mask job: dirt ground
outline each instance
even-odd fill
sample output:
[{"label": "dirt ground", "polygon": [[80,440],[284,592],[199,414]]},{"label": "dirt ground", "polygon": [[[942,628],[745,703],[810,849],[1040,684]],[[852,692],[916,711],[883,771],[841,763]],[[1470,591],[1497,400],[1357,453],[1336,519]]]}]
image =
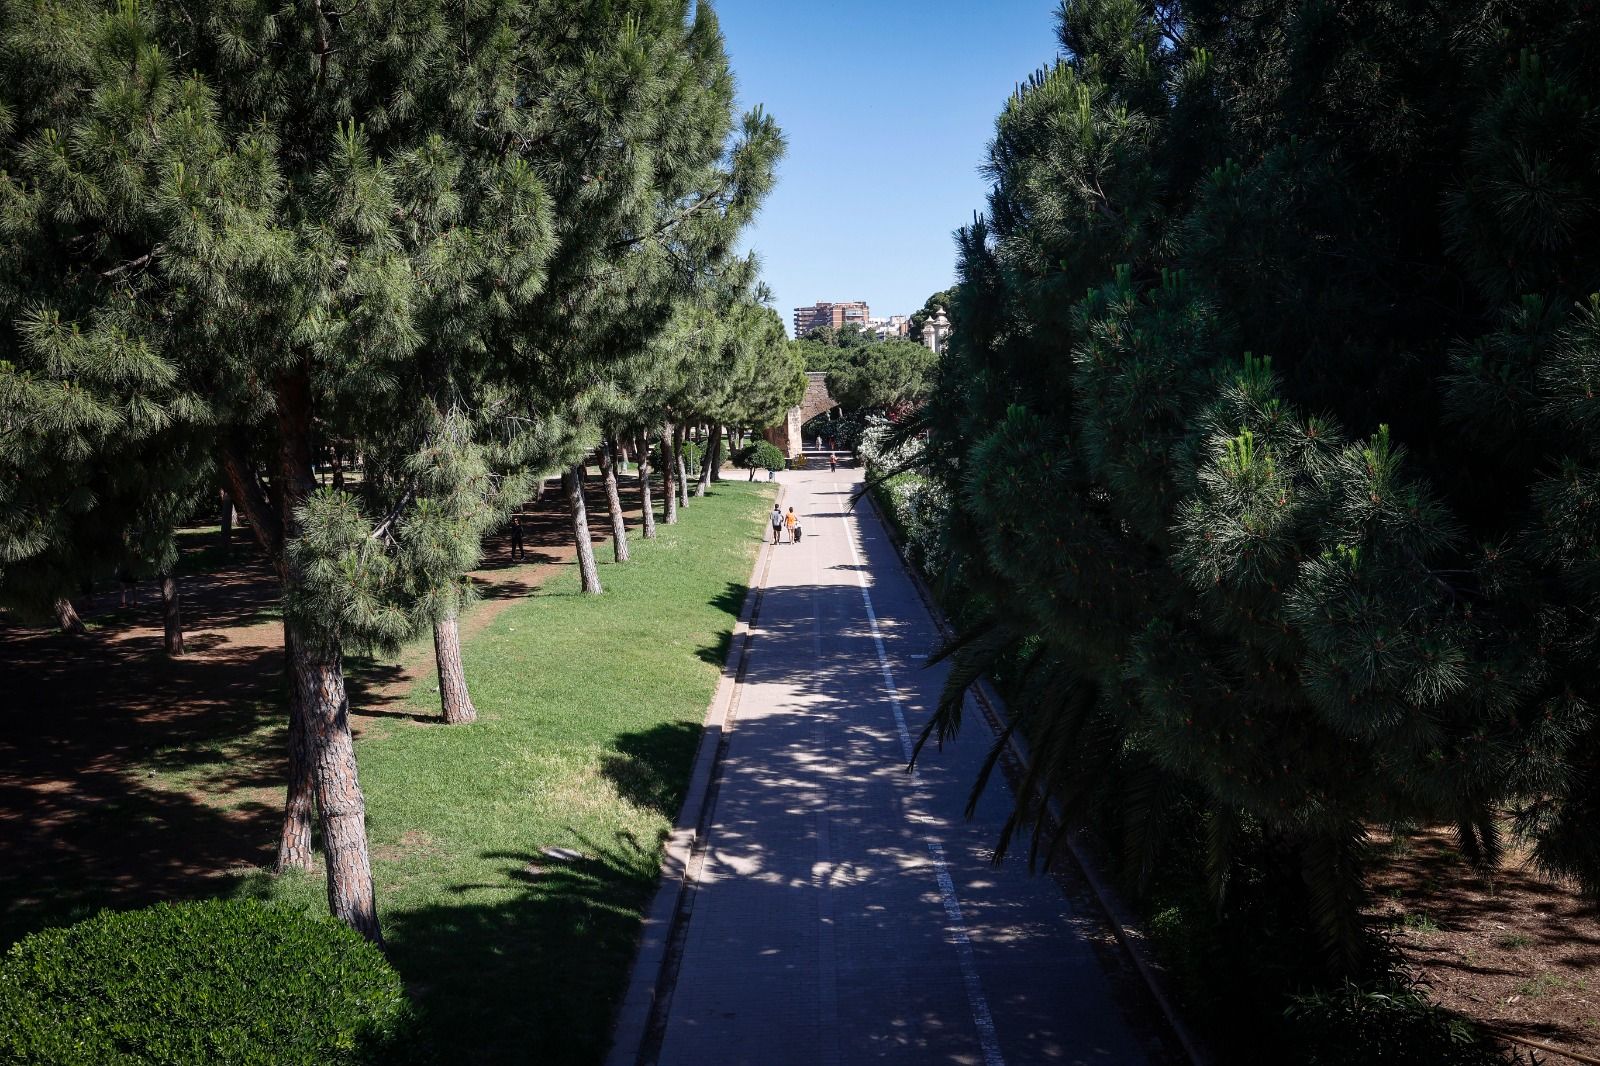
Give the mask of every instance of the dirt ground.
[{"label": "dirt ground", "polygon": [[[217,566],[219,532],[185,535],[182,589],[187,655],[175,660],[163,655],[159,597],[151,582],[138,589],[137,603],[123,607],[115,584],[76,604],[91,632],[78,638],[22,624],[0,612],[0,947],[40,926],[74,920],[103,906],[126,906],[216,892],[273,858],[283,796],[283,657],[276,584],[265,560],[246,531],[236,532],[227,561]],[[467,639],[575,557],[563,501],[554,483],[524,510],[526,561],[510,563],[506,534],[485,539],[485,566],[474,574],[482,597],[461,620]],[[389,663],[353,658],[346,666],[356,732],[386,718],[411,717],[395,710],[415,680],[433,673],[432,643],[422,639]],[[603,489],[593,477],[588,492],[591,534],[602,559],[611,553]],[[637,493],[624,493],[631,528],[638,528]],[[189,572],[209,563],[210,573]]]},{"label": "dirt ground", "polygon": [[1425,982],[1436,1001],[1505,1035],[1525,1038],[1553,1048],[1577,1052],[1583,1059],[1540,1053],[1551,1066],[1573,1061],[1600,1061],[1600,910],[1572,888],[1541,876],[1521,853],[1509,855],[1492,877],[1476,876],[1461,863],[1451,833],[1436,829],[1401,841],[1379,837],[1385,860],[1373,881],[1377,916],[1388,923],[1413,973]]}]

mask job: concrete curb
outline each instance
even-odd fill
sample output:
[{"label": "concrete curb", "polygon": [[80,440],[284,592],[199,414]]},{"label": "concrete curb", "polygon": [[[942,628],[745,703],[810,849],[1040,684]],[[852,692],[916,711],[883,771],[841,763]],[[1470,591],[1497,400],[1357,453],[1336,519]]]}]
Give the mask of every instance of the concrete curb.
[{"label": "concrete curb", "polygon": [[[1073,831],[1065,839],[1074,864],[1101,909],[1111,931],[1127,955],[1192,1066],[1211,1066],[1213,1059],[1177,1011],[1148,940],[1125,903],[1102,876],[1080,846]],[[864,493],[918,594],[941,634],[947,639],[954,635],[933,593],[908,557],[873,492]],[[993,734],[998,738],[1007,719],[1004,701],[984,677],[971,690]],[[1031,760],[1026,741],[1014,731],[1007,740],[1009,753],[1024,773]],[[1063,824],[1060,804],[1052,797],[1046,797],[1048,811],[1058,825]],[[1014,788],[1023,779],[1020,774],[1011,782]]]},{"label": "concrete curb", "polygon": [[[685,798],[664,849],[659,886],[643,922],[637,952],[614,1024],[606,1066],[636,1066],[644,1060],[657,1024],[672,991],[674,947],[688,918],[690,888],[696,879],[705,826],[714,804],[716,777],[736,714],[738,683],[745,670],[772,546],[763,514],[762,543],[753,568],[749,588],[735,625],[727,656],[705,720]],[[780,484],[777,500],[780,505],[786,493]]]}]

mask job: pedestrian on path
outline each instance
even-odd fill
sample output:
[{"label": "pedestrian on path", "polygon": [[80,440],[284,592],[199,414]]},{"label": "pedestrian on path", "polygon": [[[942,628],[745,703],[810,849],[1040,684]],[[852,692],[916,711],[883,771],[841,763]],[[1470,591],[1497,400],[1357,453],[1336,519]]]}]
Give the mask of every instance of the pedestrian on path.
[{"label": "pedestrian on path", "polygon": [[771,514],[769,517],[772,534],[772,542],[775,546],[780,543],[780,532],[784,525],[784,517],[780,508],[779,504],[775,503]]},{"label": "pedestrian on path", "polygon": [[838,467],[836,452],[830,452],[829,456],[830,470],[832,472],[836,472]]},{"label": "pedestrian on path", "polygon": [[790,544],[796,541],[796,524],[797,520],[792,505],[783,517],[784,523],[788,530]]},{"label": "pedestrian on path", "polygon": [[519,557],[525,559],[527,554],[524,547],[523,530],[521,523],[520,516],[514,516],[511,526],[511,560],[516,561]]}]

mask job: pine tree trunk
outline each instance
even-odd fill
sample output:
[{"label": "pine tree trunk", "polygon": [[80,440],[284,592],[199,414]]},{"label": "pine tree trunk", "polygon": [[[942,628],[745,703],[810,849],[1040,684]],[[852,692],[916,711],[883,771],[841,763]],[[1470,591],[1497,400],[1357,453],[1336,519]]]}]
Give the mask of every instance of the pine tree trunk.
[{"label": "pine tree trunk", "polygon": [[220,528],[222,549],[224,556],[230,554],[233,535],[235,518],[233,501],[226,491],[222,490],[220,494],[221,510]]},{"label": "pine tree trunk", "polygon": [[583,488],[584,465],[581,461],[562,474],[562,484],[568,501],[580,570],[582,592],[589,594],[599,594],[603,592],[594,555],[587,517]]},{"label": "pine tree trunk", "polygon": [[477,720],[477,713],[465,680],[460,641],[458,613],[453,609],[447,616],[436,620],[433,629],[443,720],[451,725],[469,723]]},{"label": "pine tree trunk", "polygon": [[332,447],[331,452],[332,464],[332,474],[331,485],[334,490],[343,490],[345,483],[344,470],[341,453],[338,447]]},{"label": "pine tree trunk", "polygon": [[675,454],[672,447],[672,428],[670,423],[663,428],[661,435],[661,444],[664,503],[663,523],[669,525],[676,523],[678,519],[678,503],[675,473]]},{"label": "pine tree trunk", "polygon": [[689,498],[688,478],[683,446],[685,435],[684,427],[680,426],[675,428],[672,442],[674,458],[674,465],[678,490],[678,503],[680,508],[687,508],[689,504]]},{"label": "pine tree trunk", "polygon": [[181,594],[178,579],[170,571],[159,575],[164,634],[164,646],[168,657],[179,657],[185,654],[184,636],[181,619]]},{"label": "pine tree trunk", "polygon": [[712,474],[714,467],[714,458],[713,453],[720,430],[719,426],[713,426],[707,435],[707,439],[702,449],[701,466],[695,492],[696,496],[700,498],[704,497],[712,479]]},{"label": "pine tree trunk", "polygon": [[309,740],[298,686],[293,683],[293,635],[285,629],[286,672],[289,677],[289,717],[287,735],[288,770],[284,814],[274,868],[276,874],[289,870],[310,870],[314,864],[312,845],[311,820],[314,813],[313,769],[309,751]]},{"label": "pine tree trunk", "polygon": [[88,632],[82,620],[69,600],[63,597],[56,600],[54,606],[59,628],[62,633],[72,635],[84,635]]},{"label": "pine tree trunk", "polygon": [[657,533],[653,507],[651,476],[651,468],[649,458],[649,437],[644,435],[636,446],[639,485],[641,491],[642,533],[643,539],[654,539]]},{"label": "pine tree trunk", "polygon": [[722,463],[723,449],[723,426],[715,423],[712,428],[711,438],[708,453],[708,461],[710,470],[709,481],[714,482],[721,482],[720,468]]},{"label": "pine tree trunk", "polygon": [[629,562],[630,557],[626,525],[621,503],[617,475],[617,456],[620,450],[616,438],[608,436],[602,444],[600,454],[611,527],[615,562]]},{"label": "pine tree trunk", "polygon": [[[330,912],[372,941],[381,944],[365,824],[365,806],[358,779],[339,642],[331,633],[306,633],[298,623],[284,626],[291,685],[291,722],[297,710],[303,724],[304,745],[321,831]],[[274,381],[277,439],[272,473],[275,492],[268,500],[237,439],[225,449],[224,462],[234,503],[246,509],[259,541],[272,559],[286,594],[303,578],[289,560],[286,544],[300,533],[298,514],[317,484],[312,472],[312,390],[308,371],[303,364]],[[295,772],[291,755],[291,778],[283,837],[294,834]]]},{"label": "pine tree trunk", "polygon": [[330,912],[370,940],[381,945],[382,937],[377,915],[366,832],[364,798],[359,783],[339,648],[336,644],[317,646],[300,636],[292,643],[293,681],[304,712],[327,875],[327,890]]}]

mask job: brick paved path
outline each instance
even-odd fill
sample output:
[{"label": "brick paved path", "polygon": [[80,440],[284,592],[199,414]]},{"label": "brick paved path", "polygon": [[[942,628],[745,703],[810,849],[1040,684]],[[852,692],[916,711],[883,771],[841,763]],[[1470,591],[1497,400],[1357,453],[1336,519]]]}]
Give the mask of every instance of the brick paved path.
[{"label": "brick paved path", "polygon": [[915,778],[904,771],[910,744],[935,700],[944,670],[923,668],[922,659],[937,642],[937,631],[871,508],[847,509],[857,470],[786,473],[784,503],[803,516],[804,539],[773,549],[704,851],[654,1059],[662,1064],[976,1063],[1148,1063],[1160,1057],[1158,1038],[1122,1012],[1090,936],[1100,934],[1049,878],[1030,876],[1021,858],[991,867],[991,849],[1010,802],[998,775],[973,821],[963,819],[962,808],[991,736],[975,712],[957,743],[925,752]]}]

